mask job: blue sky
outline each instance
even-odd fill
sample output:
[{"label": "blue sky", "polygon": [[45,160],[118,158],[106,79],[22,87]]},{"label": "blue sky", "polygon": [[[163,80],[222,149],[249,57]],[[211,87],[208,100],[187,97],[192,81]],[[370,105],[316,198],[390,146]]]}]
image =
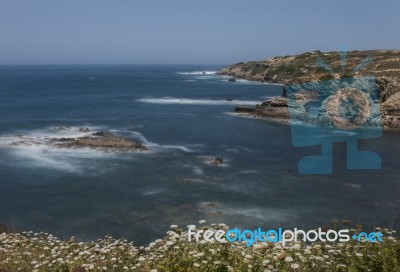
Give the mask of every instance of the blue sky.
[{"label": "blue sky", "polygon": [[349,50],[376,49],[400,49],[400,1],[396,0],[370,1],[350,0],[223,0],[30,0],[0,0],[0,64],[227,64],[248,60],[257,60],[279,55],[284,55],[319,49],[323,51],[337,50],[340,45],[346,44]]}]

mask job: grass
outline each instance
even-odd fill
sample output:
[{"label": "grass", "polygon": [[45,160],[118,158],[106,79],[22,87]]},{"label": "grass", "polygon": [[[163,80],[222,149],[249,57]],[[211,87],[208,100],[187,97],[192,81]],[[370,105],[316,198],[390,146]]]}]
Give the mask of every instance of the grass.
[{"label": "grass", "polygon": [[[109,236],[96,241],[84,243],[75,241],[73,237],[66,241],[60,240],[47,233],[37,233],[29,232],[0,234],[0,272],[17,271],[72,271],[76,272],[95,271],[172,271],[176,272],[185,271],[319,271],[400,271],[400,243],[395,237],[395,232],[384,229],[380,230],[385,236],[384,242],[378,243],[372,243],[351,241],[346,243],[327,243],[319,242],[308,244],[301,242],[293,242],[284,246],[278,243],[257,242],[252,247],[246,247],[244,243],[227,243],[207,242],[203,240],[197,242],[188,242],[186,230],[173,225],[167,233],[165,238],[157,240],[144,247],[138,247],[124,239],[115,239]],[[197,229],[228,229],[225,224],[207,226],[200,224]],[[362,230],[358,228],[350,231],[356,233]]]}]

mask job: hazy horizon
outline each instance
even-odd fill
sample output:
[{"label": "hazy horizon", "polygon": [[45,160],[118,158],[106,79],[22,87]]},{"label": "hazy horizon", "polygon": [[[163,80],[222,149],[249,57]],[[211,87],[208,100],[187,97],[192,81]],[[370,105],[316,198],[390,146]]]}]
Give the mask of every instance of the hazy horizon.
[{"label": "hazy horizon", "polygon": [[122,0],[52,1],[48,0],[28,1],[3,0],[0,4],[0,65],[225,65],[244,61],[265,59],[270,57],[296,54],[314,50],[335,51],[345,43],[349,51],[378,49],[389,50],[400,48],[400,41],[397,36],[399,25],[398,14],[400,3],[393,0],[364,2],[359,0],[349,2],[344,0],[323,2],[314,0],[299,1],[289,0],[283,2],[254,0],[245,2],[236,0],[207,1],[191,0],[173,0],[169,1],[153,0],[146,1],[134,0]]},{"label": "hazy horizon", "polygon": [[[304,51],[291,54],[280,55],[272,56],[264,58],[244,60],[236,62],[226,63],[6,63],[4,64],[0,63],[0,67],[9,66],[225,66],[234,64],[245,61],[259,61],[265,59],[277,57],[283,57],[287,55],[295,55],[314,51],[319,49]],[[367,49],[359,50],[358,49],[348,50],[348,52],[355,51],[373,51],[377,50],[394,51],[399,51],[400,49],[394,49],[386,48],[388,49],[376,48],[371,49]],[[321,51],[322,53],[339,52],[339,47],[337,50],[327,51]]]}]

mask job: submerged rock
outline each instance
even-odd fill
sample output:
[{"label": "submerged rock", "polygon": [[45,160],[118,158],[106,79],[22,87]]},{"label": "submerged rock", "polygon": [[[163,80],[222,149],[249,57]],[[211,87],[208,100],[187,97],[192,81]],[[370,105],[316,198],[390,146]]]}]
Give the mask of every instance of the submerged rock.
[{"label": "submerged rock", "polygon": [[79,128],[79,131],[82,132],[89,132],[90,131],[89,128]]},{"label": "submerged rock", "polygon": [[66,125],[64,126],[59,126],[58,129],[61,130],[67,130],[71,129],[71,126]]},{"label": "submerged rock", "polygon": [[223,159],[221,158],[217,158],[219,157],[213,159],[212,158],[209,162],[210,165],[217,166],[221,165],[223,163]]}]

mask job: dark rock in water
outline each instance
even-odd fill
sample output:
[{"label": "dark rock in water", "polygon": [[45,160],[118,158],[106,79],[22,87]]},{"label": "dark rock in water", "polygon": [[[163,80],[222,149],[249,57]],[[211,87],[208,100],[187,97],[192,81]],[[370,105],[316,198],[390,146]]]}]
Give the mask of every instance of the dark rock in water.
[{"label": "dark rock in water", "polygon": [[254,108],[242,107],[235,107],[234,111],[238,113],[252,113],[256,110]]},{"label": "dark rock in water", "polygon": [[273,98],[263,102],[263,105],[268,105],[272,107],[288,107],[288,99],[285,97],[275,97]]},{"label": "dark rock in water", "polygon": [[226,101],[232,101],[232,99],[231,98],[227,98]]},{"label": "dark rock in water", "polygon": [[65,125],[66,126],[62,126],[58,127],[58,129],[63,130],[67,130],[71,129],[71,126]]},{"label": "dark rock in water", "polygon": [[137,143],[132,140],[118,136],[110,132],[97,132],[84,136],[76,138],[52,138],[49,142],[56,145],[56,147],[75,148],[88,148],[108,150],[127,151],[135,150],[144,151],[148,150],[148,148],[141,144]]},{"label": "dark rock in water", "polygon": [[100,136],[101,137],[106,136],[107,133],[113,134],[109,132],[96,132],[91,135],[93,136]]},{"label": "dark rock in water", "polygon": [[256,116],[265,118],[273,120],[285,121],[289,121],[288,99],[285,97],[275,97],[265,101],[260,105],[256,105],[255,109],[254,110],[254,115]]},{"label": "dark rock in water", "polygon": [[228,79],[228,81],[233,82],[237,81],[236,80],[236,77],[231,77],[233,78]]},{"label": "dark rock in water", "polygon": [[284,122],[289,120],[288,99],[285,97],[275,97],[264,101],[262,104],[258,104],[255,108],[247,107],[235,107],[234,111],[235,113],[244,114],[256,117],[266,118],[272,120],[280,121]]},{"label": "dark rock in water", "polygon": [[68,138],[62,137],[64,138],[57,138],[57,141],[64,142],[69,142],[74,140],[74,138]]},{"label": "dark rock in water", "polygon": [[82,132],[89,132],[90,131],[89,128],[79,128],[79,131]]},{"label": "dark rock in water", "polygon": [[217,158],[219,157],[215,158],[209,161],[210,166],[211,165],[218,166],[222,164],[223,163],[223,159],[221,158]]},{"label": "dark rock in water", "polygon": [[70,147],[85,147],[101,149],[129,150],[149,150],[143,145],[135,142],[129,139],[120,137],[110,132],[97,132],[92,134],[74,139],[67,144]]}]

